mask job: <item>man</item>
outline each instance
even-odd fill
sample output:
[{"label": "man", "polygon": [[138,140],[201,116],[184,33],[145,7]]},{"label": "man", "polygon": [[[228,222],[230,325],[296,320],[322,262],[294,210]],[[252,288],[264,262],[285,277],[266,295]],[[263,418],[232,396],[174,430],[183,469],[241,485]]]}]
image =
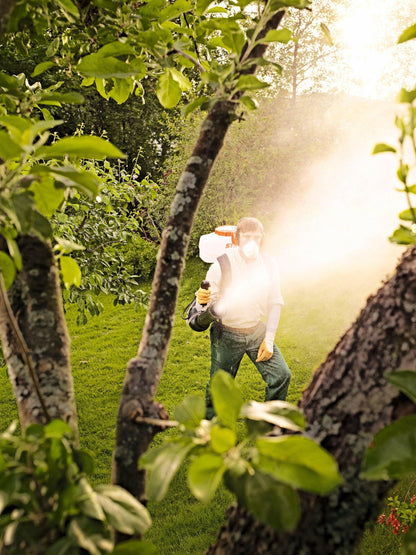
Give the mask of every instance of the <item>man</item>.
[{"label": "man", "polygon": [[[280,317],[281,307],[284,303],[280,288],[280,283],[277,266],[274,260],[259,252],[264,238],[264,231],[261,222],[254,218],[243,218],[238,222],[236,232],[237,248],[228,249],[226,255],[229,261],[229,284],[224,284],[223,270],[218,260],[208,269],[206,280],[211,284],[208,290],[200,288],[197,292],[197,303],[202,306],[210,302],[215,303],[215,311],[221,314],[221,321],[213,323],[210,330],[211,348],[211,360],[210,379],[219,368],[235,377],[244,354],[248,355],[267,384],[264,400],[285,400],[291,376],[290,371],[274,340]],[[214,414],[208,381],[206,393],[206,418],[213,418]]]}]

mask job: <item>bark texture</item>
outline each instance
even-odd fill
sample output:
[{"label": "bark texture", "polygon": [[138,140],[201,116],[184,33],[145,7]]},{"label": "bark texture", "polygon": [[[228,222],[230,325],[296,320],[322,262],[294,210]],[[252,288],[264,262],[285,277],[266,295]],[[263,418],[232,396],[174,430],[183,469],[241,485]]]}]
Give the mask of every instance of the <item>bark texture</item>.
[{"label": "bark texture", "polygon": [[[161,377],[167,354],[175,312],[180,281],[189,240],[193,219],[214,161],[221,150],[226,133],[235,116],[236,103],[229,101],[220,101],[213,106],[202,125],[199,137],[185,169],[180,178],[163,235],[154,277],[150,307],[146,319],[138,355],[129,362],[118,413],[117,423],[116,442],[113,459],[113,482],[127,489],[141,501],[145,503],[145,473],[138,470],[138,458],[148,449],[155,434],[164,427],[148,423],[153,419],[167,419],[167,415],[162,406],[153,400]],[[267,23],[260,36],[264,35],[269,30],[278,26],[285,12],[278,12]],[[260,45],[255,48],[250,57],[261,58],[264,54],[266,46]],[[253,65],[245,72],[254,73],[257,65]]]},{"label": "bark texture", "polygon": [[[16,399],[22,428],[34,423],[46,424],[49,419],[60,418],[69,423],[77,434],[77,424],[72,377],[70,369],[70,342],[63,310],[59,274],[50,245],[46,244],[35,236],[26,235],[19,239],[19,247],[22,255],[23,267],[8,292],[9,301],[21,333],[27,346],[28,352],[22,347],[3,301],[0,306],[0,336],[11,382]],[[27,362],[27,356],[31,360],[35,376],[31,375]]]},{"label": "bark texture", "polygon": [[416,406],[384,379],[385,372],[401,369],[416,370],[416,245],[406,252],[400,262],[393,277],[383,285],[375,295],[370,297],[360,315],[316,372],[311,383],[302,396],[300,404],[308,423],[307,433],[331,453],[337,460],[346,483],[327,497],[301,494],[302,516],[297,530],[292,534],[278,534],[256,522],[247,512],[234,505],[228,510],[228,522],[220,532],[216,543],[206,552],[211,555],[265,554],[304,555],[324,554],[351,555],[366,522],[378,515],[378,507],[390,484],[385,482],[367,482],[359,479],[359,474],[364,452],[374,434],[397,418],[416,411]]}]

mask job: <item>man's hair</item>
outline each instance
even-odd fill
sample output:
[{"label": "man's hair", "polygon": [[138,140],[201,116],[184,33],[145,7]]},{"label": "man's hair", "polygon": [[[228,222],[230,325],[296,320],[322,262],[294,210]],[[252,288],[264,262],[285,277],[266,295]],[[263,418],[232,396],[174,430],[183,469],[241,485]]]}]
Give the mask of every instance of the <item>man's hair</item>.
[{"label": "man's hair", "polygon": [[241,233],[250,232],[254,232],[258,231],[264,235],[264,229],[262,224],[257,218],[251,217],[244,217],[238,221],[237,226],[236,233],[237,245],[239,242],[239,238]]}]

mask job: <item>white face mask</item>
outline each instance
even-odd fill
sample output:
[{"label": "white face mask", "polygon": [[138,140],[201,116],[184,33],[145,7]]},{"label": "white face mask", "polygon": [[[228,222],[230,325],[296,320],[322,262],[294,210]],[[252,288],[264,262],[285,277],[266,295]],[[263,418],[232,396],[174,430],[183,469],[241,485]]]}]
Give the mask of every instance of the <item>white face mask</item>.
[{"label": "white face mask", "polygon": [[247,259],[253,260],[257,258],[259,254],[259,246],[257,242],[253,240],[247,243],[242,247],[242,251],[244,255]]}]

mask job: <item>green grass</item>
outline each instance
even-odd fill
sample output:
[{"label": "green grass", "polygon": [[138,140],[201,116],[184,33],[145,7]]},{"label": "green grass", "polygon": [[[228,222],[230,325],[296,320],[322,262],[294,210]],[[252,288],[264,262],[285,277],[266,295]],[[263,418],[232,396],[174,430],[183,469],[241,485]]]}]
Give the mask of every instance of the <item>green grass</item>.
[{"label": "green grass", "polygon": [[[96,470],[92,480],[96,484],[110,481],[112,452],[114,444],[116,416],[127,363],[137,352],[145,316],[145,309],[136,312],[132,306],[113,306],[111,298],[104,298],[105,310],[101,316],[90,319],[84,327],[76,327],[76,312],[73,306],[66,311],[71,337],[71,356],[79,422],[81,444],[96,454]],[[344,269],[342,274],[328,272],[324,279],[311,280],[310,276],[301,276],[300,280],[283,283],[285,303],[277,335],[277,342],[292,371],[292,379],[287,400],[296,403],[315,370],[356,317],[368,294],[375,291],[383,275],[377,272],[363,271],[358,274]],[[201,505],[191,496],[187,487],[185,470],[183,468],[174,480],[165,501],[148,504],[154,524],[146,537],[157,545],[162,555],[200,555],[215,539],[215,535],[225,518],[225,511],[233,497],[221,487],[213,503],[207,506]],[[156,397],[163,403],[169,413],[189,394],[203,395],[209,372],[209,334],[192,332],[180,317],[183,309],[191,299],[206,271],[207,265],[197,260],[189,260],[185,269],[167,362]],[[264,384],[249,359],[244,359],[236,380],[245,399],[263,400]],[[0,373],[0,404],[1,430],[17,416],[13,395],[5,370]],[[379,547],[374,549],[371,545],[363,554],[388,553]],[[385,543],[391,539],[389,531],[380,541]],[[155,443],[162,441],[162,434],[155,437]],[[365,541],[374,533],[370,528]]]}]

